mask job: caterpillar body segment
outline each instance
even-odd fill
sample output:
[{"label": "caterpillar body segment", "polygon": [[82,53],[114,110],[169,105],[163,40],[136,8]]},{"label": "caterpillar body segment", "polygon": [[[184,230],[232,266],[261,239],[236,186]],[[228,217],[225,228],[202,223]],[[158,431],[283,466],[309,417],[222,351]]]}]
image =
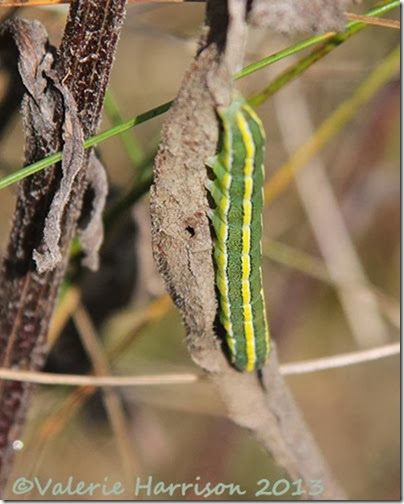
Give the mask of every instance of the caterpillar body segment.
[{"label": "caterpillar body segment", "polygon": [[224,329],[232,363],[241,371],[251,371],[261,368],[268,358],[270,347],[270,339],[262,283],[261,259],[262,255],[261,244],[264,171],[263,162],[264,158],[265,134],[259,117],[241,96],[237,96],[228,108],[219,108],[218,113],[223,125],[223,132],[220,152],[208,162],[216,179],[208,181],[206,185],[215,204],[215,208],[210,215],[216,238],[214,253],[216,272],[216,283],[219,294],[220,313],[219,317]]}]

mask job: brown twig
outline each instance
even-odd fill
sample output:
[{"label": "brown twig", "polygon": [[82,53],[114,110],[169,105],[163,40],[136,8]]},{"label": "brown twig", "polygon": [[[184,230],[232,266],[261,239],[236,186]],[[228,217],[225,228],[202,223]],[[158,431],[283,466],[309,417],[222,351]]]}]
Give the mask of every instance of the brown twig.
[{"label": "brown twig", "polygon": [[400,21],[384,19],[377,17],[372,17],[346,12],[345,16],[349,19],[366,23],[366,24],[370,24],[383,27],[391,28],[399,30],[401,26]]},{"label": "brown twig", "polygon": [[[218,127],[215,111],[216,106],[229,104],[233,90],[230,76],[242,62],[243,54],[240,44],[245,35],[245,13],[239,11],[241,2],[212,1],[207,2],[207,29],[201,41],[198,55],[184,79],[178,95],[164,125],[161,146],[155,162],[155,181],[151,191],[152,235],[154,254],[161,273],[174,300],[181,312],[187,329],[187,342],[193,360],[204,369],[218,390],[227,408],[229,416],[234,422],[250,430],[263,446],[286,471],[291,479],[302,479],[304,488],[308,491],[311,480],[321,479],[325,490],[318,496],[305,494],[303,498],[344,499],[344,493],[332,476],[324,459],[315,444],[280,374],[274,345],[268,365],[263,371],[263,382],[255,373],[241,373],[232,368],[224,357],[214,333],[216,309],[212,255],[212,243],[207,213],[209,207],[204,186],[206,175],[204,163],[215,151],[218,135]],[[328,17],[324,11],[318,21],[318,29],[324,25],[323,17],[327,17],[327,25],[340,23],[340,14],[331,3]],[[258,2],[262,14],[266,14],[271,23],[276,22],[268,2]],[[297,11],[303,7],[299,3],[290,2],[289,15],[295,4]],[[254,1],[250,7],[254,13]]]},{"label": "brown twig", "polygon": [[[0,368],[0,378],[5,379],[23,381],[48,385],[79,386],[84,389],[94,388],[85,392],[85,396],[89,395],[96,387],[120,387],[167,386],[185,384],[192,384],[202,379],[205,375],[194,373],[172,373],[164,375],[155,374],[135,376],[85,375],[79,375],[13,370]],[[393,343],[365,350],[298,362],[283,364],[279,366],[280,373],[285,376],[310,373],[365,363],[400,354],[401,343]],[[68,411],[73,411],[73,405]],[[68,399],[66,403],[71,404]]]},{"label": "brown twig", "polygon": [[[38,22],[28,23],[20,21],[15,25],[8,25],[6,35],[13,36],[20,53],[20,72],[29,94],[25,101],[26,146],[25,163],[29,164],[59,150],[65,142],[65,166],[75,164],[76,175],[67,188],[59,168],[53,167],[26,180],[21,184],[7,252],[2,264],[0,295],[0,362],[2,366],[36,370],[41,367],[46,356],[45,340],[59,285],[65,270],[72,238],[75,233],[87,184],[88,154],[79,161],[75,153],[81,150],[77,146],[80,140],[75,135],[81,127],[84,137],[94,134],[100,118],[103,99],[124,14],[125,0],[73,0],[61,46],[59,61],[53,65],[54,53],[50,52],[45,31]],[[2,381],[0,387],[0,489],[5,486],[13,457],[11,442],[22,427],[32,387],[16,382]],[[55,249],[43,241],[49,227],[50,209],[58,193],[63,203],[58,209],[58,239]],[[39,265],[38,258],[50,254],[50,260]],[[54,261],[55,250],[61,257]],[[66,149],[69,140],[71,147]],[[63,187],[67,192],[61,194]]]},{"label": "brown twig", "polygon": [[[120,397],[117,391],[107,386],[103,388],[103,400],[116,441],[120,456],[123,470],[127,484],[131,484],[132,476],[140,471],[135,456],[134,447],[129,434],[129,428],[123,405]],[[99,338],[90,317],[83,306],[79,305],[74,314],[73,319],[85,348],[91,360],[94,372],[96,376],[110,374],[110,365],[103,349],[99,342]]]}]

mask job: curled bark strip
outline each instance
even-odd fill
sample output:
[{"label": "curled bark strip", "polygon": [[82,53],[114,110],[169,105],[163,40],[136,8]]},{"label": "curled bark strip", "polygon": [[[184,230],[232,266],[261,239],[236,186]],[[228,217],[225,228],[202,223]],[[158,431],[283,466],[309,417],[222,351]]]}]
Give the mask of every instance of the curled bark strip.
[{"label": "curled bark strip", "polygon": [[6,21],[0,29],[2,36],[11,35],[19,51],[18,67],[20,75],[28,95],[37,108],[31,111],[39,113],[37,119],[42,129],[47,127],[48,131],[55,124],[53,112],[56,105],[54,91],[48,87],[46,75],[51,69],[54,62],[54,57],[49,46],[48,37],[45,29],[41,23],[37,21],[27,21],[18,18]]},{"label": "curled bark strip", "polygon": [[216,64],[217,52],[213,46],[203,52],[194,63],[184,80],[182,89],[169,113],[163,132],[163,139],[155,163],[155,181],[151,190],[151,209],[153,250],[158,267],[177,306],[181,309],[187,329],[188,340],[193,358],[203,367],[205,353],[214,357],[209,364],[213,365],[216,358],[224,365],[225,360],[214,337],[213,327],[216,311],[211,235],[207,216],[208,206],[204,185],[206,174],[204,160],[214,154],[218,136],[213,97],[208,89],[207,76],[209,69]]},{"label": "curled bark strip", "polygon": [[[34,250],[32,256],[36,263],[39,273],[53,270],[63,259],[59,243],[62,232],[62,222],[77,174],[84,164],[83,129],[78,114],[76,103],[71,92],[53,69],[54,56],[48,49],[48,39],[44,28],[38,21],[28,22],[18,19],[6,22],[1,32],[8,30],[13,36],[19,51],[19,60],[18,67],[22,81],[27,91],[23,104],[24,123],[27,139],[34,139],[40,132],[50,139],[55,133],[56,124],[54,118],[63,111],[62,130],[63,154],[61,165],[62,176],[57,190],[51,201],[45,222],[42,240]],[[100,217],[102,210],[101,205],[105,203],[106,181],[101,164],[91,154],[92,164],[92,178],[100,183],[95,185],[95,189],[102,187],[102,192],[99,196],[95,190],[95,198],[98,209],[93,213],[96,223],[87,225],[92,235],[91,241],[88,234],[84,234],[85,248],[90,257],[84,262],[93,269],[97,268],[98,262],[97,253],[103,237],[102,224]],[[102,172],[98,177],[94,172],[96,166]]]},{"label": "curled bark strip", "polygon": [[[94,134],[100,118],[103,100],[124,16],[126,0],[72,0],[68,21],[63,37],[57,65],[53,64],[55,51],[49,47],[45,31],[39,23],[17,20],[13,24],[7,23],[0,30],[0,50],[4,49],[3,41],[7,42],[17,59],[27,92],[24,108],[25,152],[25,165],[30,164],[62,149],[64,135],[74,134],[76,126],[71,102],[66,89],[70,91],[78,110],[78,117],[86,137]],[[59,286],[66,268],[71,242],[76,230],[87,185],[87,164],[89,153],[84,155],[80,168],[70,156],[78,152],[78,144],[72,142],[64,154],[65,165],[72,164],[77,176],[67,186],[62,203],[66,202],[62,217],[56,221],[60,228],[59,248],[62,260],[52,268],[39,273],[33,258],[34,248],[40,253],[47,247],[43,240],[47,217],[54,197],[61,185],[62,170],[54,166],[25,179],[20,184],[10,237],[0,271],[0,365],[9,368],[37,370],[42,367],[46,354],[46,337]],[[14,456],[12,442],[18,436],[25,417],[31,393],[30,384],[0,380],[0,494],[6,483]],[[96,222],[99,214],[98,209],[94,214]],[[98,203],[104,198],[99,196]]]},{"label": "curled bark strip", "polygon": [[[46,322],[49,318],[56,295],[55,280],[60,279],[59,272],[39,274],[32,257],[33,250],[42,240],[42,225],[49,209],[49,202],[59,182],[59,172],[52,167],[25,180],[19,185],[17,202],[8,247],[0,268],[0,361],[2,366],[26,369],[40,369],[46,354]],[[27,164],[55,152],[61,148],[61,125],[62,107],[60,101],[60,94],[51,89],[45,76],[51,69],[54,59],[43,25],[35,21],[26,21],[18,19],[4,23],[0,30],[1,39],[18,61],[18,67],[26,92],[23,104],[23,120],[25,135],[25,163]],[[0,381],[0,489],[4,487],[11,465],[9,461],[13,458],[12,440],[22,426],[32,386],[9,381]]]},{"label": "curled bark strip", "polygon": [[84,155],[83,143],[84,139],[82,127],[78,117],[75,101],[70,91],[62,84],[56,81],[56,75],[52,73],[55,87],[61,94],[63,101],[64,114],[63,133],[62,176],[59,187],[52,200],[45,222],[42,241],[39,247],[33,251],[33,257],[36,262],[39,273],[52,270],[62,261],[62,256],[59,244],[62,232],[61,228],[63,216],[70,198],[74,182],[78,172],[83,167]]},{"label": "curled bark strip", "polygon": [[83,260],[83,264],[93,271],[98,269],[99,265],[99,250],[103,241],[104,233],[103,220],[102,218],[108,192],[108,183],[106,173],[104,167],[92,149],[90,154],[87,175],[87,181],[94,192],[94,196],[88,224],[83,229],[79,229],[79,236],[81,245],[86,256]]},{"label": "curled bark strip", "polygon": [[188,348],[194,361],[206,371],[208,376],[215,384],[227,408],[230,418],[239,425],[249,429],[262,445],[286,471],[291,479],[302,479],[304,488],[308,493],[312,479],[321,478],[325,491],[317,496],[305,494],[304,498],[336,499],[344,498],[344,494],[328,470],[326,462],[321,455],[305,425],[280,375],[275,350],[271,354],[270,360],[263,372],[265,379],[261,381],[256,373],[240,373],[230,366],[214,333],[214,324],[217,306],[215,293],[211,235],[207,216],[208,204],[204,183],[207,176],[205,161],[215,152],[219,134],[215,106],[230,103],[232,92],[231,72],[242,63],[243,56],[238,38],[244,34],[247,1],[235,0],[224,1],[210,0],[207,5],[207,27],[201,40],[199,52],[184,79],[174,104],[169,113],[164,125],[161,145],[154,165],[155,179],[151,191],[152,236],[154,257],[174,301],[180,310],[186,326]]}]

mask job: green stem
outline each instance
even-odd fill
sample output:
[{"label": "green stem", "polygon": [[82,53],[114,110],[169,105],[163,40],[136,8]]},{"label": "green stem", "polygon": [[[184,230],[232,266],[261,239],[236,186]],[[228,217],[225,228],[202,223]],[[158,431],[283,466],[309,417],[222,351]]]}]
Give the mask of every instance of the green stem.
[{"label": "green stem", "polygon": [[[122,132],[119,138],[132,165],[136,168],[144,161],[144,154],[141,146],[130,130]],[[104,102],[104,109],[108,117],[114,126],[117,126],[124,122],[115,100],[110,91],[107,90]]]},{"label": "green stem", "polygon": [[[332,40],[340,40],[341,43],[355,33],[368,26],[365,22],[357,21],[350,21],[343,32],[332,32],[311,37],[303,41],[297,43],[277,53],[252,64],[247,66],[234,76],[235,79],[239,79],[278,61],[326,40],[331,39],[329,43],[333,44]],[[392,0],[368,11],[364,16],[377,17],[395,8],[400,6],[400,0]]]},{"label": "green stem", "polygon": [[[119,134],[135,126],[166,112],[170,107],[172,103],[171,101],[163,104],[121,124],[107,130],[86,140],[83,145],[85,149],[89,148],[111,137]],[[59,152],[50,156],[21,169],[0,179],[0,190],[20,180],[52,165],[58,162],[62,159],[62,152]]]},{"label": "green stem", "polygon": [[373,96],[377,93],[379,89],[395,76],[399,70],[400,60],[400,46],[397,46],[382,62],[356,90],[350,98],[346,100],[321,124],[310,138],[300,147],[296,151],[274,174],[265,185],[265,203],[266,205],[281,193],[293,179],[297,171],[307,164],[307,163],[348,121],[355,117],[359,108],[370,101]]},{"label": "green stem", "polygon": [[[329,38],[332,38],[326,45],[321,47],[318,58],[315,52],[300,62],[295,69],[289,69],[286,76],[282,75],[267,88],[266,92],[272,94],[283,85],[300,73],[318,59],[326,54],[349,37],[368,25],[363,22],[351,21],[343,32],[315,36],[293,45],[245,68],[234,76],[235,80],[239,79],[289,56]],[[111,137],[122,133],[137,125],[164,113],[170,108],[173,102],[169,101],[133,118],[88,139],[83,143],[86,149]],[[0,179],[0,190],[60,161],[63,153],[59,152],[14,172]],[[391,0],[367,12],[367,16],[378,16],[392,9],[400,6],[400,0]],[[254,105],[262,102],[269,95],[260,94],[250,99]],[[324,48],[330,44],[329,50]]]},{"label": "green stem", "polygon": [[[283,72],[276,78],[263,90],[257,94],[249,98],[248,103],[255,107],[261,104],[274,94],[286,84],[294,79],[305,71],[310,66],[328,54],[352,36],[368,26],[365,22],[353,21],[349,23],[344,31],[333,34],[322,35],[323,39],[328,38],[326,42]],[[400,5],[400,0],[394,0],[371,10],[366,14],[369,17],[376,17]],[[247,76],[250,71],[243,73],[251,68],[259,69],[258,65],[260,65],[266,60],[261,61],[247,67],[240,72]],[[284,52],[288,51],[293,48],[299,47],[302,43],[300,43],[287,49]],[[306,48],[310,46],[306,43],[312,39],[307,39],[304,43]],[[313,41],[321,37],[313,37]],[[294,54],[290,52],[288,55]]]}]

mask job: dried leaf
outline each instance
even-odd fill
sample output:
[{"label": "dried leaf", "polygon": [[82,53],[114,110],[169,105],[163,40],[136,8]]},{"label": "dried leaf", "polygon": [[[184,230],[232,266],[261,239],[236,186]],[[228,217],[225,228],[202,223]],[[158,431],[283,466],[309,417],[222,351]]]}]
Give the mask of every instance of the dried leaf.
[{"label": "dried leaf", "polygon": [[94,197],[92,203],[92,209],[90,213],[89,221],[85,228],[79,230],[79,236],[81,245],[86,255],[82,262],[86,266],[92,270],[97,270],[99,266],[99,250],[103,241],[104,234],[102,217],[108,192],[108,183],[104,167],[96,155],[94,151],[91,151],[87,171],[87,180],[94,192]]},{"label": "dried leaf", "polygon": [[[73,173],[63,182],[63,172],[58,165],[50,167],[25,179],[19,184],[18,195],[8,246],[0,268],[0,362],[2,366],[40,370],[46,356],[46,337],[59,286],[66,268],[70,245],[78,223],[87,182],[87,155],[81,164],[74,159],[82,148],[75,117],[74,102],[80,104],[78,109],[85,136],[92,136],[100,119],[105,90],[107,85],[124,15],[126,0],[107,2],[103,0],[73,0],[56,65],[53,65],[55,52],[49,45],[45,31],[39,23],[16,19],[0,28],[0,51],[5,51],[17,60],[27,93],[24,103],[25,151],[25,165],[30,164],[61,149],[65,141],[64,166],[66,171],[72,167]],[[0,491],[4,489],[12,464],[14,454],[12,440],[18,437],[23,423],[32,387],[27,383],[0,381]],[[44,264],[46,271],[39,273],[32,256],[35,248],[39,254],[51,250],[56,257]],[[59,204],[54,203],[56,217],[53,223],[49,213],[54,197],[58,190]],[[95,219],[99,218],[99,207],[103,198],[99,196]],[[59,248],[63,260],[55,267]],[[70,89],[74,103],[66,89]]]},{"label": "dried leaf", "polygon": [[[158,266],[174,301],[180,310],[186,325],[188,347],[193,360],[204,369],[215,384],[227,408],[230,418],[236,423],[250,430],[262,444],[287,471],[291,479],[302,479],[302,487],[309,487],[311,478],[321,477],[326,488],[321,498],[343,498],[344,494],[329,472],[325,462],[298,413],[292,398],[284,392],[287,388],[280,375],[275,350],[263,372],[278,377],[267,386],[276,387],[278,404],[274,409],[256,373],[240,373],[230,366],[223,353],[214,332],[216,305],[212,251],[212,242],[207,212],[209,208],[204,183],[207,177],[205,162],[216,150],[219,126],[215,112],[217,104],[226,104],[231,97],[233,85],[230,75],[243,59],[242,41],[237,39],[245,33],[245,12],[239,7],[248,1],[233,0],[225,1],[209,0],[207,18],[210,31],[201,41],[200,50],[183,81],[177,97],[164,125],[161,145],[155,161],[155,179],[151,192],[151,208],[153,251]],[[288,438],[293,433],[293,442]],[[289,414],[289,422],[284,421]]]},{"label": "dried leaf", "polygon": [[[32,256],[36,263],[39,272],[51,271],[63,260],[59,245],[63,216],[70,198],[76,176],[85,163],[83,146],[84,136],[75,101],[70,90],[59,79],[53,68],[54,59],[52,52],[47,50],[48,41],[46,32],[42,25],[35,21],[29,25],[23,20],[7,22],[6,29],[11,30],[20,53],[18,66],[21,77],[27,92],[23,102],[24,125],[28,142],[28,150],[31,151],[36,137],[40,135],[51,140],[55,130],[55,118],[58,114],[63,113],[62,132],[63,147],[62,164],[62,176],[59,187],[51,202],[45,222],[42,241],[34,251]],[[83,262],[92,269],[98,268],[98,258],[97,254],[103,238],[101,215],[105,204],[107,189],[107,181],[101,164],[96,159],[94,154],[90,154],[91,160],[88,176],[95,190],[94,210],[91,215],[87,230],[81,233],[85,251],[89,255]],[[35,43],[31,42],[35,34]]]},{"label": "dried leaf", "polygon": [[77,174],[82,167],[84,162],[83,133],[82,127],[77,112],[75,101],[70,91],[62,84],[57,81],[54,72],[48,72],[47,75],[52,78],[56,89],[58,90],[63,98],[64,112],[64,119],[62,136],[64,141],[62,157],[62,170],[63,174],[61,179],[59,188],[53,198],[45,222],[42,242],[38,250],[34,248],[33,257],[36,262],[39,273],[52,270],[59,264],[62,259],[62,255],[59,247],[59,243],[62,231],[61,226],[64,213],[69,200],[74,182]]}]

